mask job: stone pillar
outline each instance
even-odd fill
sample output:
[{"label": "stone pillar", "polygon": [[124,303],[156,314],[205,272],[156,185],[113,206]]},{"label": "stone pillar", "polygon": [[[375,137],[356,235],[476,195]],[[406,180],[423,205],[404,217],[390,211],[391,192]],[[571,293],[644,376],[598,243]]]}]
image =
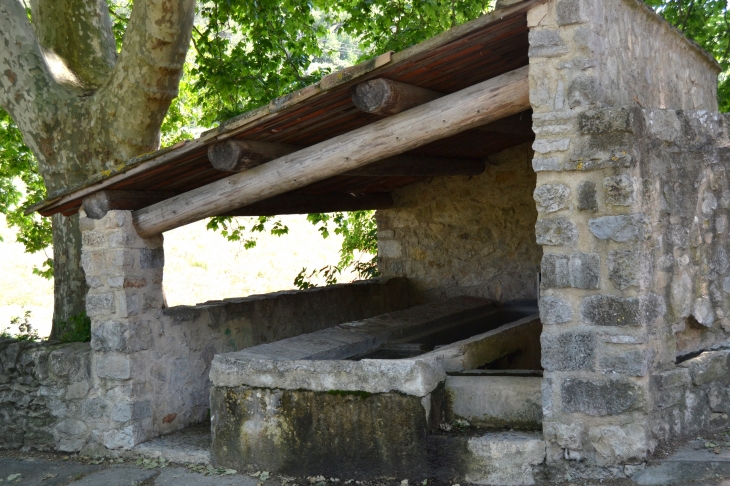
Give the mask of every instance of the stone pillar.
[{"label": "stone pillar", "polygon": [[87,314],[91,320],[91,332],[93,390],[84,404],[86,420],[90,423],[94,441],[112,449],[127,449],[153,436],[152,411],[152,388],[144,378],[152,354],[153,333],[165,302],[162,286],[164,257],[162,236],[145,239],[139,237],[132,224],[131,211],[110,211],[100,220],[89,219],[82,211],[80,223],[83,244],[82,262],[89,288],[86,304]]},{"label": "stone pillar", "polygon": [[642,192],[641,134],[635,130],[632,111],[621,106],[637,106],[680,109],[716,109],[716,65],[700,50],[679,35],[640,2],[632,0],[552,0],[528,12],[530,72],[530,93],[535,134],[533,168],[538,174],[534,197],[538,208],[537,241],[543,248],[540,310],[543,324],[542,338],[544,437],[548,445],[547,461],[553,467],[569,469],[573,477],[590,476],[590,469],[597,466],[621,476],[638,468],[654,445],[649,423],[653,402],[649,385],[656,347],[655,336],[666,309],[665,299],[653,293],[651,264],[654,252],[650,235],[652,230]]}]

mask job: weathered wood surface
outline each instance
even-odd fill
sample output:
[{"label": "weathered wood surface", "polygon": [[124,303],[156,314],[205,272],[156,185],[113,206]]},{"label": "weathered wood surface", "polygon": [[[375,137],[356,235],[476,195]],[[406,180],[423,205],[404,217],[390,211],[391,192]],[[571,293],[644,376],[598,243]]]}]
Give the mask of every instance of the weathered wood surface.
[{"label": "weathered wood surface", "polygon": [[388,209],[394,204],[390,193],[354,194],[284,194],[221,214],[221,216],[267,216],[287,214],[303,214],[345,211]]},{"label": "weathered wood surface", "polygon": [[229,139],[210,146],[208,150],[208,157],[213,167],[217,170],[235,172],[240,172],[299,150],[300,147],[287,144],[247,140],[237,140]]},{"label": "weathered wood surface", "polygon": [[374,161],[395,155],[455,134],[526,110],[530,107],[529,96],[528,67],[523,67],[430,102],[389,118],[384,119],[272,161],[134,212],[135,225],[140,236],[152,236],[213,215],[222,214],[233,209],[251,204],[369,164]]},{"label": "weathered wood surface", "polygon": [[391,116],[442,97],[444,93],[400,82],[382,78],[376,78],[356,85],[352,90],[351,98],[356,107],[362,111],[368,113],[386,116]]},{"label": "weathered wood surface", "polygon": [[87,216],[92,219],[101,219],[109,210],[137,210],[175,196],[179,193],[168,191],[138,191],[116,190],[106,190],[97,192],[83,199],[82,207]]}]

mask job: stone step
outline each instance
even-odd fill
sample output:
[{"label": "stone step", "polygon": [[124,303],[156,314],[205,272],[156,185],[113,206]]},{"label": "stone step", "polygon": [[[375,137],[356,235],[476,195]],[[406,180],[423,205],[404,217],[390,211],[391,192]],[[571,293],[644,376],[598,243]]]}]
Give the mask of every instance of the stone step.
[{"label": "stone step", "polygon": [[708,447],[712,441],[700,440],[693,440],[671,456],[664,459],[651,461],[647,467],[633,476],[631,481],[642,486],[659,486],[682,485],[699,481],[715,481],[723,479],[730,479],[730,451],[724,447],[725,441],[715,447]]},{"label": "stone step", "polygon": [[459,480],[471,484],[509,486],[535,485],[535,478],[539,476],[539,471],[546,458],[546,446],[541,433],[535,432],[495,432],[483,433],[473,431],[436,434],[429,437],[429,459],[432,475],[437,481]]},{"label": "stone step", "polygon": [[472,426],[497,429],[542,430],[542,377],[536,372],[527,372],[507,374],[478,370],[474,370],[447,376],[445,384],[450,400],[451,410],[455,418],[467,420]]}]

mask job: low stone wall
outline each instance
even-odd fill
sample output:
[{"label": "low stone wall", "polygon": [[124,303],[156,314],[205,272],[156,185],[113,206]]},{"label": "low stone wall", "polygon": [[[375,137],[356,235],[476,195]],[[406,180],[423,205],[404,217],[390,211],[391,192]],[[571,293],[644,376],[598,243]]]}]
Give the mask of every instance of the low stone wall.
[{"label": "low stone wall", "polygon": [[652,386],[655,396],[655,410],[652,416],[651,427],[656,440],[661,441],[693,438],[705,431],[722,431],[730,424],[730,350],[707,351],[694,358],[681,363],[674,368],[654,375],[652,379]]},{"label": "low stone wall", "polygon": [[87,300],[87,312],[92,322],[92,343],[66,345],[5,341],[0,344],[0,413],[3,427],[0,433],[0,448],[24,447],[72,451],[101,446],[111,449],[127,449],[148,439],[175,431],[206,419],[209,414],[210,365],[215,353],[228,352],[325,328],[343,322],[366,318],[412,306],[417,301],[407,279],[380,279],[307,290],[282,292],[165,309],[162,287],[163,250],[161,237],[145,240],[136,236],[129,211],[112,211],[100,220],[80,218],[84,245],[82,260],[90,290]]},{"label": "low stone wall", "polygon": [[87,441],[88,429],[81,419],[85,411],[84,403],[90,389],[90,347],[88,343],[57,344],[2,339],[0,343],[0,425],[0,449],[33,448],[43,450],[57,450],[68,451],[77,450]]}]

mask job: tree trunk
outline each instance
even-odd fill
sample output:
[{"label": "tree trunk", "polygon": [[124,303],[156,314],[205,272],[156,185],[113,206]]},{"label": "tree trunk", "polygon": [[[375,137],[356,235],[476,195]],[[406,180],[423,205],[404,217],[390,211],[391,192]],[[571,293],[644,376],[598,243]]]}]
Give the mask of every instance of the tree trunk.
[{"label": "tree trunk", "polygon": [[[0,0],[0,106],[9,113],[22,133],[24,141],[36,156],[39,171],[50,194],[78,184],[133,157],[159,149],[160,127],[171,102],[177,95],[177,89],[189,44],[195,9],[195,0],[135,0],[120,52],[118,56],[106,0],[30,0],[32,26],[25,8],[28,3],[15,0]],[[54,279],[55,308],[51,336],[57,338],[63,334],[65,321],[85,311],[86,281],[80,262],[81,238],[77,217],[69,218],[58,215],[53,217]]]},{"label": "tree trunk", "polygon": [[81,262],[81,234],[79,226],[79,214],[68,217],[57,214],[52,217],[53,241],[54,278],[54,309],[53,322],[50,339],[59,339],[66,330],[66,326],[68,319],[85,311],[85,304],[88,288]]}]

